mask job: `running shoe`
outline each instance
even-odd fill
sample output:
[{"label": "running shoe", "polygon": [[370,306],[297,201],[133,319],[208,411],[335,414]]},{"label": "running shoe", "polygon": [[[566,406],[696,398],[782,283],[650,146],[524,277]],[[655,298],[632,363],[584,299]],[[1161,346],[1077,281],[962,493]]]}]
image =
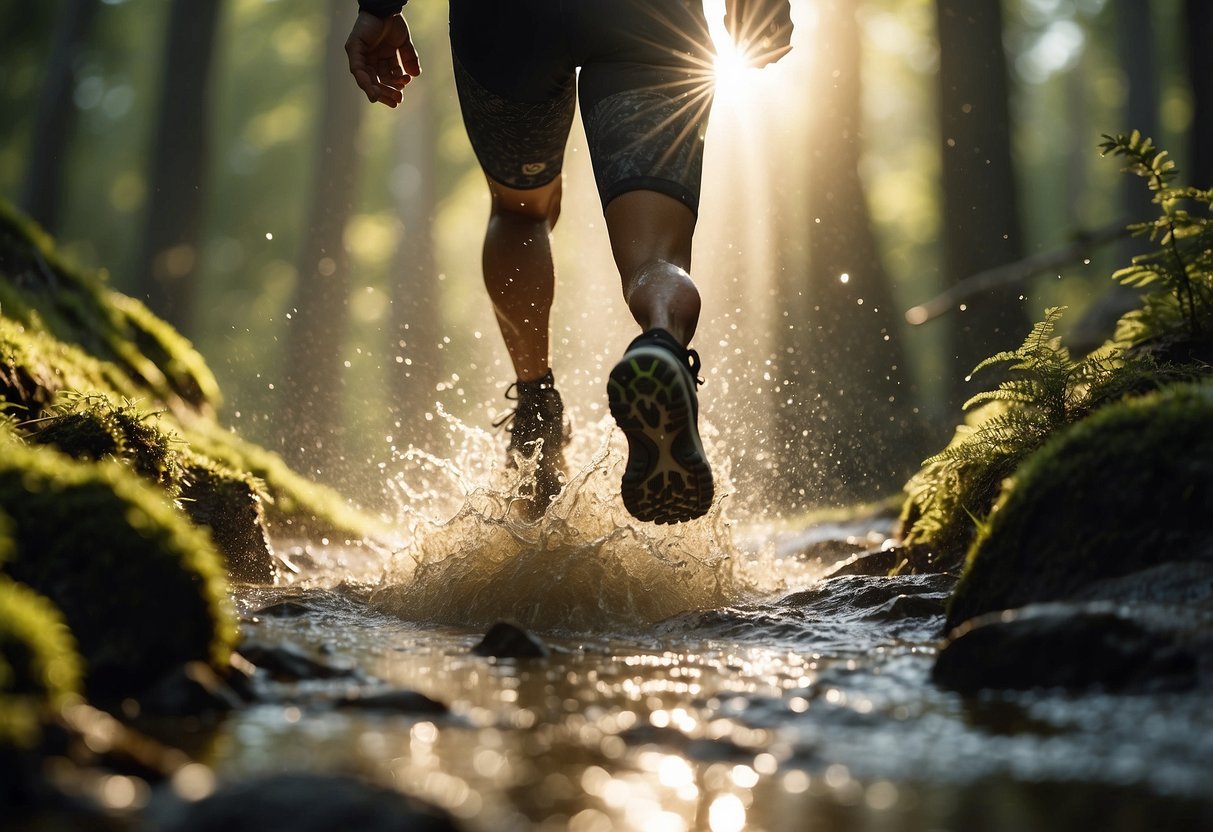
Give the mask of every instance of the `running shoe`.
[{"label": "running shoe", "polygon": [[654,329],[636,338],[609,375],[608,392],[611,413],[628,440],[628,460],[620,489],[625,507],[636,519],[662,524],[682,523],[705,515],[715,494],[712,475],[698,431],[697,375],[701,366],[697,352],[685,348],[666,330]]},{"label": "running shoe", "polygon": [[530,520],[543,514],[562,487],[565,475],[564,446],[568,440],[562,399],[555,387],[553,373],[549,370],[542,378],[528,382],[516,381],[506,390],[506,398],[517,402],[516,407],[494,423],[495,427],[508,426],[510,440],[507,452],[507,466],[516,467],[518,456],[528,460],[539,454],[533,487],[524,492],[524,507]]}]

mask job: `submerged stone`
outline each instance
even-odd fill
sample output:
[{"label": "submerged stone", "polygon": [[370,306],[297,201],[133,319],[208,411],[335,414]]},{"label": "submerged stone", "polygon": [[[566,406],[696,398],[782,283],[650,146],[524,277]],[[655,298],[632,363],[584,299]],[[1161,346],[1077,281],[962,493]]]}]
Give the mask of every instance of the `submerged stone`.
[{"label": "submerged stone", "polygon": [[549,649],[540,639],[518,626],[509,622],[500,621],[491,626],[483,638],[471,651],[474,655],[501,658],[541,658],[549,655]]},{"label": "submerged stone", "polygon": [[301,647],[292,643],[271,644],[256,642],[244,642],[238,648],[238,653],[255,667],[268,673],[275,681],[288,682],[316,679],[344,678],[359,675],[355,669],[330,664],[317,660]]},{"label": "submerged stone", "polygon": [[391,689],[387,690],[357,691],[346,695],[336,701],[335,706],[343,708],[383,711],[406,714],[440,715],[447,713],[449,709],[445,704],[416,691],[405,689]]}]

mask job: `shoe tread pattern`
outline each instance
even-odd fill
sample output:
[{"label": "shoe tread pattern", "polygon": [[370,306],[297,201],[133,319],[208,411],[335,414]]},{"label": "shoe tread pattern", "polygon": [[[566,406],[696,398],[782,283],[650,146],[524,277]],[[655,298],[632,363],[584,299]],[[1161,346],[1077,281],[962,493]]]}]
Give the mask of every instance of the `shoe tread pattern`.
[{"label": "shoe tread pattern", "polygon": [[621,492],[626,509],[639,520],[661,524],[681,523],[703,516],[709,510],[714,494],[712,475],[699,438],[693,401],[693,379],[668,351],[660,348],[642,348],[629,352],[610,374],[608,397],[612,414],[628,441],[628,461],[622,480]]}]

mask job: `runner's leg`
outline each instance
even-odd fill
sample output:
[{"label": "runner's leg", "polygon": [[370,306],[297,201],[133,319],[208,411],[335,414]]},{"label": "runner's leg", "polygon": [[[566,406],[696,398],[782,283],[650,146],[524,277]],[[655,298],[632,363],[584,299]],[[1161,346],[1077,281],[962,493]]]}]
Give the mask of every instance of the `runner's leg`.
[{"label": "runner's leg", "polygon": [[689,343],[696,329],[700,311],[700,296],[689,274],[692,239],[696,218],[690,208],[679,200],[660,192],[645,190],[635,190],[622,194],[611,201],[604,211],[614,257],[622,279],[623,293],[631,313],[643,331],[663,329],[669,332],[684,346]]},{"label": "runner's leg", "polygon": [[491,299],[499,327],[518,380],[529,381],[542,377],[549,369],[549,315],[554,293],[554,268],[550,245],[550,233],[559,217],[562,179],[558,177],[545,185],[527,189],[511,188],[489,178],[492,206],[483,249],[483,270],[485,286]]}]

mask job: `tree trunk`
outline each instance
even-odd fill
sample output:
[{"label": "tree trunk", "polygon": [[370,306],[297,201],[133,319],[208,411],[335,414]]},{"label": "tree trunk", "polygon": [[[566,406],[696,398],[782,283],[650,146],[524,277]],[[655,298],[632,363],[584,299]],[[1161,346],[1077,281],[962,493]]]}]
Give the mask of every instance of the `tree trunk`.
[{"label": "tree trunk", "polygon": [[[1159,75],[1154,39],[1153,15],[1148,0],[1117,0],[1114,6],[1117,48],[1127,82],[1127,97],[1124,121],[1115,132],[1127,133],[1135,129],[1159,142]],[[1122,215],[1126,221],[1140,222],[1152,219],[1157,213],[1151,194],[1138,177],[1122,176],[1120,180]],[[1127,238],[1117,244],[1118,266],[1127,265],[1134,255],[1140,254],[1152,247],[1143,239]],[[1139,305],[1140,291],[1125,286],[1119,293],[1124,296],[1124,311]]]},{"label": "tree trunk", "polygon": [[796,324],[800,333],[793,351],[800,366],[788,396],[782,396],[781,431],[798,469],[791,478],[811,496],[829,495],[825,502],[871,497],[902,482],[909,468],[907,452],[916,455],[908,420],[912,407],[899,321],[887,275],[880,260],[859,172],[862,144],[860,33],[851,0],[823,0],[820,4],[809,83],[811,113],[807,188],[809,204],[809,262],[806,316]]},{"label": "tree trunk", "polygon": [[151,170],[141,249],[136,268],[136,294],[145,298],[151,309],[188,334],[191,329],[196,292],[210,122],[208,92],[215,37],[222,0],[172,0],[161,66],[163,82],[153,138]]},{"label": "tree trunk", "polygon": [[1193,104],[1193,118],[1190,137],[1191,176],[1186,179],[1190,184],[1202,188],[1213,188],[1213,4],[1206,0],[1186,0],[1184,8],[1188,71],[1192,86]]},{"label": "tree trunk", "polygon": [[98,0],[68,0],[59,16],[46,66],[46,75],[38,102],[21,202],[23,209],[50,233],[57,233],[60,227],[67,156],[77,117],[77,108],[73,100],[79,64],[77,58],[88,39],[99,5]]},{"label": "tree trunk", "polygon": [[438,452],[431,446],[439,434],[437,422],[419,418],[434,398],[435,386],[442,373],[441,359],[445,353],[432,349],[441,336],[442,317],[433,238],[433,218],[436,212],[436,114],[431,90],[420,83],[407,89],[407,112],[402,115],[396,141],[396,175],[393,180],[397,212],[404,229],[391,275],[391,305],[388,386],[392,398],[390,410],[399,427],[393,429],[398,447],[415,446]]},{"label": "tree trunk", "polygon": [[[944,276],[948,286],[986,269],[1023,258],[1023,247],[1012,158],[1007,69],[1003,45],[1000,3],[987,0],[935,0],[940,51],[940,116],[943,190]],[[1029,323],[1017,298],[1020,291],[1012,286],[970,300],[950,317],[952,404],[957,407],[974,391],[964,380],[976,364],[994,352],[1015,347],[1027,333]]]},{"label": "tree trunk", "polygon": [[284,406],[281,416],[286,457],[302,470],[315,473],[331,481],[342,454],[342,407],[344,396],[343,349],[346,337],[351,276],[343,236],[352,211],[359,163],[356,142],[366,102],[350,77],[343,45],[353,14],[349,0],[330,0],[329,31],[325,46],[323,92],[317,118],[317,145],[308,218],[297,264],[297,279],[286,340]]}]

